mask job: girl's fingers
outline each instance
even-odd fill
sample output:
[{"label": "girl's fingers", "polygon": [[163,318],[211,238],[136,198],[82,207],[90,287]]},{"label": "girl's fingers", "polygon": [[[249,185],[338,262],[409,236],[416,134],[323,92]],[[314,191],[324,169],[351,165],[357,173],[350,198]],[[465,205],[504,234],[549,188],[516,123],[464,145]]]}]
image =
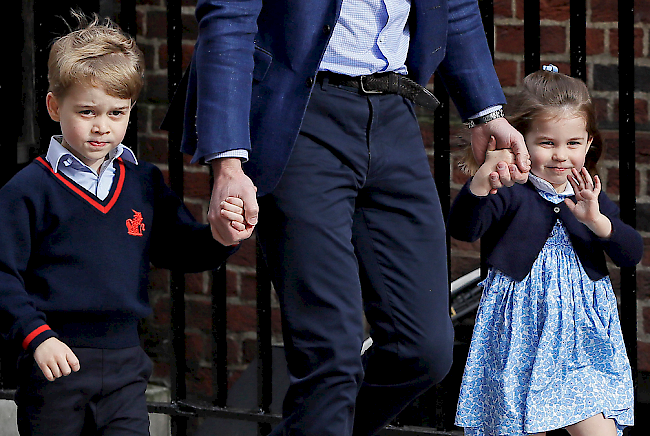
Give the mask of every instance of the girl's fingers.
[{"label": "girl's fingers", "polygon": [[589,188],[589,189],[593,189],[594,185],[594,183],[592,178],[588,171],[584,166],[581,170],[582,176],[585,181],[585,186]]},{"label": "girl's fingers", "polygon": [[594,178],[594,193],[598,195],[600,192],[602,187],[600,179],[598,175],[595,175]]}]

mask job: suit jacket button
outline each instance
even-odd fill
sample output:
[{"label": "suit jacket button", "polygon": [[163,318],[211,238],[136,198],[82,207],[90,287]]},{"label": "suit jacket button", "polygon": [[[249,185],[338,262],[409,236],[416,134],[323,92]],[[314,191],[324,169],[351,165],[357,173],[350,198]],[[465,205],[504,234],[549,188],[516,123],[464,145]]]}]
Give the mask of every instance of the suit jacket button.
[{"label": "suit jacket button", "polygon": [[313,86],[314,82],[314,77],[308,77],[305,82],[305,84],[306,86],[311,88]]},{"label": "suit jacket button", "polygon": [[557,207],[553,207],[555,208],[553,209],[555,213],[559,213],[560,211],[560,207],[556,206]]},{"label": "suit jacket button", "polygon": [[330,25],[324,25],[322,29],[323,34],[327,35],[328,34],[330,33],[331,29],[332,29]]}]

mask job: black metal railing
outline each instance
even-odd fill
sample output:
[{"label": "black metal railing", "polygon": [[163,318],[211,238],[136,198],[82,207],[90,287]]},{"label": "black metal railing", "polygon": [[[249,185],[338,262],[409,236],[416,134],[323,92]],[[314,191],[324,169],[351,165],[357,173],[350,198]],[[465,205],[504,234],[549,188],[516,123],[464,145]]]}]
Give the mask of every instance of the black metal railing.
[{"label": "black metal railing", "polygon": [[[171,272],[171,403],[149,403],[149,412],[166,414],[171,417],[173,436],[186,435],[189,417],[216,417],[257,423],[259,435],[266,434],[281,418],[270,411],[272,393],[271,312],[271,287],[262,257],[257,253],[257,410],[246,410],[228,407],[228,370],[227,366],[225,268],[213,272],[212,303],[213,399],[208,403],[187,401],[185,350],[185,282],[183,273]],[[634,60],[634,1],[619,0],[618,50],[619,94],[619,127],[620,143],[626,145],[619,150],[620,205],[622,220],[634,226],[636,212],[635,177]],[[451,199],[450,142],[449,128],[450,116],[448,95],[437,78],[432,86],[442,105],[432,114],[424,114],[433,126],[434,148],[433,170],[444,213],[448,212]],[[0,185],[19,169],[16,156],[16,144],[19,138],[20,114],[11,108],[21,104],[16,84],[20,82],[19,68],[0,69],[0,96],[7,106],[6,125],[0,140]],[[40,106],[47,82],[44,58],[51,35],[40,32],[44,21],[52,19],[44,1],[33,0],[25,2],[7,2],[4,11],[7,17],[33,15],[34,39],[23,44],[35,44],[34,79]],[[182,45],[181,0],[167,0],[168,94],[170,101],[182,78]],[[571,75],[586,80],[586,0],[570,0],[570,53]],[[524,71],[528,73],[540,69],[540,0],[526,0],[524,7]],[[169,132],[168,162],[171,188],[179,195],[183,194],[183,160],[180,150],[180,131]],[[382,434],[403,434],[442,435],[449,434],[449,416],[438,416],[431,419],[437,428],[390,425]],[[622,313],[636,314],[636,268],[622,268],[621,273],[621,288],[627,291],[621,295]],[[116,20],[128,33],[137,34],[136,0],[120,0]],[[636,315],[622,317],[623,331],[636,381]],[[494,17],[492,0],[480,0],[480,4],[490,47],[494,53]],[[53,132],[46,115],[42,110],[35,110],[41,140],[36,143],[35,155]],[[3,53],[5,64],[16,66],[22,63],[18,44],[7,44]],[[11,386],[6,382],[11,365],[0,353],[0,387]],[[111,1],[86,2],[82,9],[87,12],[100,12]],[[137,143],[137,118],[132,118],[127,141],[135,147]],[[14,41],[16,36],[12,26],[4,26],[7,41]],[[0,398],[12,399],[12,389],[2,389]],[[438,407],[436,413],[449,414],[453,407]],[[476,290],[474,286],[466,300],[476,298]]]}]

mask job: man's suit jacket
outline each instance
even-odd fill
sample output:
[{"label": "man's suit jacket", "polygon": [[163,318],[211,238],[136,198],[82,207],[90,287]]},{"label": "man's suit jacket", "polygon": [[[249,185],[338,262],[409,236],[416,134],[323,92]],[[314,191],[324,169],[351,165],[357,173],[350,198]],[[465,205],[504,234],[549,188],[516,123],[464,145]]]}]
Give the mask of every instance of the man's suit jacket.
[{"label": "man's suit jacket", "polygon": [[[198,161],[208,155],[234,149],[251,149],[245,171],[257,186],[259,196],[270,192],[278,182],[296,139],[319,64],[339,14],[342,0],[198,0],[196,11],[199,28],[199,35],[190,69],[186,100],[182,150],[194,156],[193,161]],[[437,69],[462,117],[466,118],[490,106],[506,102],[492,65],[476,0],[412,0],[409,23],[411,39],[406,63],[410,77],[424,86]]]}]

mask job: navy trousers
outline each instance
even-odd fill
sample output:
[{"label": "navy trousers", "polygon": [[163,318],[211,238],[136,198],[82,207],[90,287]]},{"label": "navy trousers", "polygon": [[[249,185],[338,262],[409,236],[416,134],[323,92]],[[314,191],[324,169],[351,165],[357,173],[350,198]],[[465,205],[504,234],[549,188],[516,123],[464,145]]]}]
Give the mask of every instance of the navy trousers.
[{"label": "navy trousers", "polygon": [[[353,89],[333,86],[324,81],[315,86],[291,159],[276,190],[260,199],[258,235],[279,298],[290,386],[283,405],[283,421],[271,434],[322,436],[370,435],[376,433],[412,400],[446,375],[452,362],[453,331],[449,314],[445,227],[439,202],[412,103],[397,95],[361,95]],[[364,311],[374,344],[362,357],[360,352],[364,336]]]},{"label": "navy trousers", "polygon": [[146,386],[152,370],[152,362],[140,346],[122,349],[71,348],[80,361],[80,370],[51,382],[46,379],[31,355],[25,355],[19,364],[18,385],[16,396],[18,429],[21,436],[149,436],[149,422],[145,394]]}]

